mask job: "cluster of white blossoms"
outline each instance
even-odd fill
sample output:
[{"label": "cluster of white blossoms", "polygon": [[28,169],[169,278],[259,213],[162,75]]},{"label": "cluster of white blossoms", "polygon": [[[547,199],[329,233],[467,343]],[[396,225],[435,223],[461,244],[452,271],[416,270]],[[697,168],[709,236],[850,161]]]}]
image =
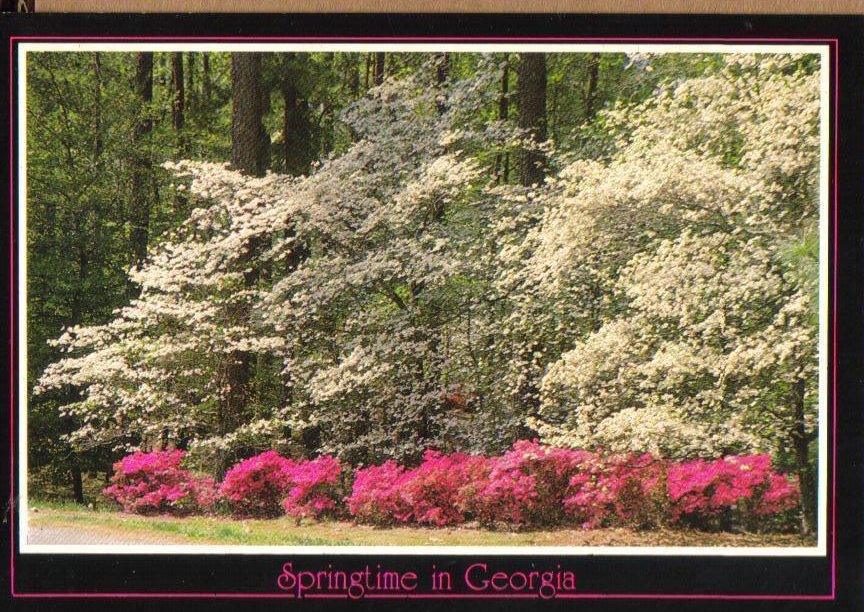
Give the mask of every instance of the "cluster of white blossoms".
[{"label": "cluster of white blossoms", "polygon": [[[87,426],[69,436],[76,445],[109,444],[124,448],[155,436],[186,440],[201,453],[237,445],[274,447],[312,427],[319,431],[322,447],[360,458],[415,454],[439,442],[447,426],[441,423],[447,364],[441,355],[449,341],[450,308],[462,302],[460,285],[476,264],[466,254],[486,223],[486,214],[473,208],[469,191],[480,192],[487,179],[476,155],[519,141],[517,130],[476,120],[481,108],[493,104],[500,68],[492,58],[480,58],[474,77],[441,86],[430,69],[386,82],[343,113],[355,141],[346,150],[320,162],[310,176],[295,178],[270,174],[260,178],[242,176],[222,164],[186,161],[166,164],[183,183],[179,186],[198,206],[179,229],[161,240],[142,269],[130,273],[142,292],[107,325],[68,331],[57,341],[68,355],[45,370],[36,392],[72,386],[81,390],[82,400],[63,408]],[[222,406],[231,389],[228,371],[240,353],[255,354],[252,383],[241,419],[225,431]],[[276,390],[262,389],[265,378],[275,379]]]},{"label": "cluster of white blossoms", "polygon": [[801,423],[809,436],[815,432],[817,347],[813,298],[783,255],[791,239],[816,232],[818,220],[819,120],[819,74],[801,69],[801,56],[730,56],[723,70],[670,87],[639,107],[608,113],[619,134],[616,155],[604,162],[577,162],[562,174],[562,198],[548,207],[532,238],[537,246],[525,274],[551,295],[579,284],[588,295],[596,281],[608,303],[594,328],[549,366],[543,379],[543,406],[536,427],[551,441],[578,446],[600,445],[622,450],[658,450],[667,455],[716,455],[732,451],[779,450],[787,445]]},{"label": "cluster of white blossoms", "polygon": [[[481,58],[471,78],[438,83],[432,68],[389,80],[343,113],[353,144],[317,164],[309,177],[245,177],[220,164],[185,161],[169,165],[197,207],[179,229],[161,239],[144,268],[131,272],[142,293],[105,325],[67,330],[57,342],[67,355],[46,370],[36,389],[80,388],[82,400],[64,407],[83,427],[70,435],[73,443],[131,446],[158,435],[187,440],[198,453],[236,448],[276,448],[304,439],[355,462],[419,456],[425,448],[494,450],[532,428],[551,443],[692,455],[771,447],[796,425],[793,392],[804,379],[807,428],[813,430],[816,349],[812,297],[781,256],[791,239],[816,227],[817,209],[819,77],[800,56],[728,56],[724,68],[668,86],[639,106],[604,111],[614,154],[604,159],[574,159],[543,143],[551,171],[544,184],[531,187],[496,184],[493,159],[526,146],[519,129],[489,118],[502,68],[491,58]],[[240,352],[252,355],[252,377],[242,418],[226,429],[223,408],[232,363]]]}]

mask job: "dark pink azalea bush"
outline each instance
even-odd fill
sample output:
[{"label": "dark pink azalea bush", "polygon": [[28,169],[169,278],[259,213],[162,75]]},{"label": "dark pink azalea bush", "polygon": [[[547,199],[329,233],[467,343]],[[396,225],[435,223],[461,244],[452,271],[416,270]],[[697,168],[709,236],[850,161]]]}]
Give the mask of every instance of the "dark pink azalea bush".
[{"label": "dark pink azalea bush", "polygon": [[709,526],[708,519],[721,510],[735,510],[744,522],[750,517],[784,512],[797,506],[799,499],[797,484],[773,470],[767,455],[729,457],[713,462],[702,461],[674,463],[645,454],[611,454],[549,447],[534,441],[519,441],[504,455],[493,457],[427,452],[422,465],[410,470],[392,461],[358,470],[350,496],[345,499],[349,513],[358,521],[376,524],[411,523],[444,526],[475,520],[487,525],[546,526],[575,523],[586,529],[607,526],[656,527],[677,522],[684,515],[696,526]]},{"label": "dark pink azalea bush", "polygon": [[197,478],[181,465],[186,452],[179,450],[147,452],[136,452],[125,457],[114,464],[114,472],[111,485],[102,492],[121,505],[126,512],[145,513],[169,512],[184,513],[207,510],[216,502],[216,488],[212,479]]},{"label": "dark pink azalea bush", "polygon": [[460,453],[445,455],[435,451],[425,451],[423,464],[407,472],[400,481],[399,493],[403,507],[409,510],[400,517],[403,521],[426,525],[441,526],[457,524],[465,521],[468,508],[465,499],[471,499],[479,485],[483,483],[489,471],[488,458]]},{"label": "dark pink azalea bush", "polygon": [[769,455],[728,456],[721,459],[673,462],[646,454],[613,454],[550,447],[535,441],[519,441],[506,453],[494,457],[427,451],[420,466],[409,469],[392,461],[356,470],[349,496],[343,497],[344,466],[333,456],[293,461],[271,450],[244,460],[229,470],[219,487],[212,480],[195,478],[181,466],[182,450],[132,454],[115,464],[114,484],[104,490],[129,512],[206,511],[224,499],[237,514],[254,516],[337,517],[346,512],[360,522],[383,525],[400,524],[447,526],[473,521],[486,525],[536,526],[577,525],[587,529],[608,526],[647,528],[679,523],[705,528],[736,524],[757,528],[762,516],[780,516],[797,507],[801,497],[796,483],[773,469]]},{"label": "dark pink azalea bush", "polygon": [[342,466],[338,460],[330,456],[323,456],[313,460],[294,461],[284,457],[273,451],[268,451],[241,461],[227,472],[220,488],[221,497],[229,501],[236,513],[257,516],[276,516],[283,513],[297,517],[318,517],[336,514],[340,499]]},{"label": "dark pink azalea bush", "polygon": [[276,516],[282,513],[281,503],[289,492],[291,481],[291,471],[295,463],[274,451],[268,451],[246,459],[229,469],[220,486],[221,497],[230,503],[236,513],[255,516]]},{"label": "dark pink azalea bush", "polygon": [[426,451],[422,465],[409,471],[392,461],[388,461],[381,465],[361,469],[356,472],[351,495],[345,499],[348,510],[358,521],[376,524],[413,523],[424,525],[443,526],[462,523],[471,515],[473,506],[465,502],[475,498],[479,490],[484,487],[490,468],[490,460],[486,457],[461,453],[445,455],[435,451]]},{"label": "dark pink azalea bush", "polygon": [[410,477],[405,468],[391,459],[380,465],[366,467],[356,470],[351,493],[345,500],[348,511],[358,521],[375,524],[387,524],[397,522],[407,522],[411,516],[411,508],[401,494],[404,484]]},{"label": "dark pink azalea bush", "polygon": [[733,510],[746,517],[780,513],[794,508],[799,502],[799,490],[797,486],[773,470],[770,456],[763,454],[748,456],[729,456],[713,461],[698,460],[670,465],[667,476],[669,497],[671,502],[670,518],[674,522],[683,518],[698,522],[714,517],[725,511]]},{"label": "dark pink azalea bush", "polygon": [[340,497],[342,467],[338,459],[331,456],[322,456],[316,459],[294,463],[288,470],[288,487],[287,495],[281,504],[288,516],[317,518],[327,515],[331,516],[337,514]]}]

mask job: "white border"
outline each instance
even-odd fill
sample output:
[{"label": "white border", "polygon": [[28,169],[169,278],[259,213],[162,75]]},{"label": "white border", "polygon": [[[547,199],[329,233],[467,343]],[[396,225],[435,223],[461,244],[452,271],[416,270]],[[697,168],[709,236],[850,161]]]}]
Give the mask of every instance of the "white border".
[{"label": "white border", "polygon": [[21,554],[166,554],[319,555],[323,554],[454,555],[479,554],[510,555],[556,555],[585,556],[608,555],[802,557],[818,557],[827,555],[827,494],[828,302],[828,272],[830,48],[827,44],[754,45],[750,44],[627,44],[413,43],[175,43],[22,43],[18,44],[17,82],[18,104],[18,256],[18,288],[26,287],[27,271],[26,243],[27,227],[26,202],[27,187],[26,150],[26,60],[28,52],[129,51],[177,52],[288,51],[311,52],[326,51],[473,52],[478,53],[511,51],[557,53],[591,52],[626,53],[806,53],[820,55],[820,122],[819,237],[819,315],[818,506],[817,545],[813,547],[623,547],[439,546],[287,546],[131,545],[35,545],[27,543],[28,519],[27,462],[27,362],[26,329],[27,313],[26,290],[18,292],[19,384],[18,418],[19,472],[19,540]]}]

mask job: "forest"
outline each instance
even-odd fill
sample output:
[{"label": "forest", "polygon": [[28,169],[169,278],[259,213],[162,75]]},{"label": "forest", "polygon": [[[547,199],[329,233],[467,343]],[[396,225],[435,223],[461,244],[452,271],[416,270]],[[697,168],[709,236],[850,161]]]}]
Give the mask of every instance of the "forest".
[{"label": "forest", "polygon": [[[31,496],[54,494],[84,504],[101,487],[125,508],[167,509],[178,497],[200,495],[199,506],[218,507],[216,496],[242,514],[342,512],[375,523],[407,520],[434,526],[462,522],[552,525],[574,515],[583,527],[606,526],[636,516],[639,527],[658,522],[642,510],[661,507],[662,519],[703,529],[781,529],[813,534],[817,519],[820,149],[820,57],[791,53],[422,52],[29,51],[26,64],[28,481]],[[182,470],[183,491],[151,507],[126,497],[134,470]],[[249,470],[272,474],[274,498],[249,498]]]}]

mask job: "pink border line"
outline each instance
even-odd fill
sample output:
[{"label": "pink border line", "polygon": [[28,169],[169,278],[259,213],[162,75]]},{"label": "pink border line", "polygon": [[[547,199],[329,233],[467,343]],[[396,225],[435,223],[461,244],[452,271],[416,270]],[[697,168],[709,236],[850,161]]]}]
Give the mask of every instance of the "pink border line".
[{"label": "pink border line", "polygon": [[208,42],[300,42],[313,43],[317,41],[328,42],[427,42],[464,42],[487,43],[504,42],[541,43],[640,42],[650,44],[654,41],[668,42],[719,43],[739,44],[749,42],[763,43],[806,44],[837,42],[835,38],[743,38],[728,37],[698,38],[676,37],[513,37],[452,37],[448,36],[432,37],[413,37],[313,36],[255,37],[229,37],[148,36],[75,36],[29,35],[13,37],[9,40],[46,41],[53,40],[75,42],[95,40],[102,42],[157,41]]},{"label": "pink border line", "polygon": [[[714,594],[659,594],[589,593],[557,594],[555,599],[608,599],[705,600],[737,600],[830,601],[836,598],[837,498],[836,494],[837,426],[837,321],[838,225],[839,191],[838,183],[839,131],[839,38],[753,38],[593,37],[364,37],[302,36],[278,37],[101,36],[9,36],[9,51],[10,243],[10,332],[13,340],[10,344],[10,501],[15,502],[15,452],[16,436],[15,403],[16,311],[16,269],[15,262],[17,233],[13,231],[16,210],[15,189],[14,98],[16,77],[15,50],[17,42],[62,41],[70,42],[93,41],[106,42],[157,41],[208,42],[466,42],[484,43],[505,42],[540,43],[642,42],[648,44],[664,42],[738,44],[744,43],[807,44],[828,44],[833,60],[834,77],[833,134],[833,171],[829,171],[833,184],[833,199],[830,203],[833,209],[833,290],[830,296],[832,320],[832,358],[831,363],[832,429],[829,433],[832,441],[832,505],[830,529],[831,543],[831,593],[826,595]],[[294,594],[278,593],[175,593],[169,592],[135,593],[114,592],[92,593],[73,592],[33,593],[16,592],[14,576],[16,503],[10,506],[10,583],[12,598],[72,599],[76,598],[131,599],[294,599]],[[541,599],[539,595],[517,594],[419,594],[367,594],[363,599]],[[309,594],[305,599],[348,599],[347,594]]]},{"label": "pink border line", "polygon": [[15,272],[15,262],[17,231],[14,223],[16,206],[15,191],[15,154],[14,133],[15,109],[14,99],[15,72],[14,68],[15,42],[10,36],[9,47],[9,163],[9,182],[10,204],[9,218],[10,248],[9,258],[10,286],[9,330],[11,335],[9,369],[10,417],[10,442],[9,447],[10,459],[10,587],[13,597],[15,597],[14,562],[15,542],[15,522],[18,506],[15,497],[15,479],[16,404],[15,386],[16,328],[15,324],[16,290],[17,280]]}]

